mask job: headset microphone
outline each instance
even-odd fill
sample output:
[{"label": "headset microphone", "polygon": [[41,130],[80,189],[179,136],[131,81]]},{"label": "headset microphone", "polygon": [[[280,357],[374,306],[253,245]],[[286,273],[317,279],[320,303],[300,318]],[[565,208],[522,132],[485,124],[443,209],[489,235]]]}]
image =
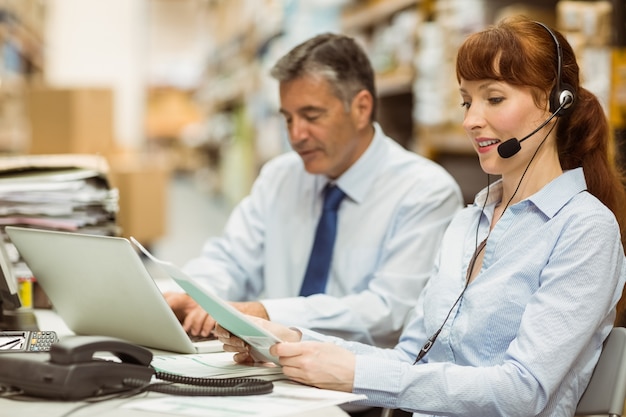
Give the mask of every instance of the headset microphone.
[{"label": "headset microphone", "polygon": [[516,138],[512,138],[507,140],[499,145],[497,149],[499,155],[503,158],[509,158],[513,156],[518,153],[521,149],[521,143],[536,133],[540,130],[555,117],[556,117],[561,109],[570,102],[566,99],[562,105],[558,108],[556,112],[552,113],[550,117],[543,122],[540,126],[535,129],[530,133],[519,140]]}]

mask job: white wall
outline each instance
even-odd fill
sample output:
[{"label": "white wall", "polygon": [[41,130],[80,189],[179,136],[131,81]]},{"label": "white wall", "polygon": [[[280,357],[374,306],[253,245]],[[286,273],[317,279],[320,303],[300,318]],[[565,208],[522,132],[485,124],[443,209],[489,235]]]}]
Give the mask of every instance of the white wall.
[{"label": "white wall", "polygon": [[207,59],[207,55],[211,49],[213,41],[207,33],[210,33],[208,19],[206,1],[198,0],[148,0],[147,26],[147,83],[153,86],[171,86],[183,89],[192,89],[197,87],[201,82]]},{"label": "white wall", "polygon": [[46,6],[45,51],[44,63],[45,73],[45,81],[50,85],[60,87],[105,87],[112,88],[114,92],[114,132],[116,142],[125,147],[137,147],[143,142],[143,119],[145,103],[146,45],[147,0],[47,0]]}]

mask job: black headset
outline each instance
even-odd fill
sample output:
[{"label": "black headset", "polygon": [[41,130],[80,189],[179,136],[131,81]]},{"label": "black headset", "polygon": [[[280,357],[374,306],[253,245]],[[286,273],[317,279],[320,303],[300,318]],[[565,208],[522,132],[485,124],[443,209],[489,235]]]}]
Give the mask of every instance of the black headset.
[{"label": "black headset", "polygon": [[563,82],[561,73],[562,71],[562,61],[563,59],[561,46],[554,32],[547,26],[540,22],[534,22],[546,30],[552,37],[556,46],[557,52],[557,73],[555,86],[550,93],[549,99],[550,103],[549,111],[551,112],[551,116],[535,129],[521,139],[511,138],[501,143],[498,147],[498,153],[503,158],[509,158],[518,153],[521,149],[521,143],[523,142],[543,128],[547,124],[556,117],[564,116],[570,112],[575,101],[575,97],[572,86]]},{"label": "black headset", "polygon": [[562,67],[563,55],[561,46],[554,32],[546,25],[537,21],[536,23],[545,29],[553,39],[557,50],[557,71],[556,84],[550,94],[550,113],[556,113],[556,116],[562,116],[568,113],[575,101],[575,97],[572,86],[562,82]]}]

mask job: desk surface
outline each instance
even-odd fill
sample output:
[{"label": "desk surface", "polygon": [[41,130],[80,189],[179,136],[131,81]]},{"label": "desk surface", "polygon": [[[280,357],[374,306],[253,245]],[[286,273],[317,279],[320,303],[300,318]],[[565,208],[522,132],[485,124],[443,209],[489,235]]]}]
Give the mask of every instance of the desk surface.
[{"label": "desk surface", "polygon": [[[0,417],[42,415],[48,417],[83,417],[96,415],[100,417],[144,417],[148,416],[159,417],[172,417],[173,413],[167,413],[129,408],[132,403],[148,399],[171,398],[174,397],[152,392],[138,395],[132,398],[107,400],[101,402],[89,403],[82,401],[50,401],[41,399],[25,400],[19,400],[4,398],[0,398]],[[36,311],[39,328],[43,330],[55,330],[61,337],[72,333],[58,317],[54,312],[47,310],[45,311]],[[327,417],[344,417],[348,415],[338,406],[329,406],[322,408],[302,410],[285,415],[303,417],[313,417],[323,415]],[[275,380],[275,391],[283,384],[287,385],[290,383]],[[264,401],[262,396],[254,397],[258,401]],[[271,395],[267,397],[267,401],[275,401]],[[311,392],[319,391],[315,388],[310,388]],[[309,390],[308,386],[302,389]],[[241,397],[231,397],[239,399]]]},{"label": "desk surface", "polygon": [[[82,402],[71,402],[49,401],[29,402],[12,400],[0,398],[0,417],[25,416],[34,416],[39,415],[47,417],[91,417],[95,416],[102,417],[170,417],[174,414],[166,413],[168,414],[151,411],[149,412],[122,407],[130,402],[148,398],[156,398],[162,395],[155,393],[151,393],[147,395],[141,395],[132,399],[120,400],[109,400],[98,403],[93,403],[81,408],[86,403]],[[339,407],[333,406],[324,408],[294,413],[292,416],[303,417],[345,417],[349,415]]]},{"label": "desk surface", "polygon": [[[0,398],[0,416],[30,416],[63,417],[90,417],[94,416],[103,417],[173,417],[171,413],[163,413],[125,408],[129,402],[162,397],[162,394],[150,393],[129,399],[119,400],[110,400],[94,403],[88,403],[81,401],[64,402],[60,401],[37,401],[33,402],[19,401]],[[340,407],[331,406],[307,411],[301,411],[287,415],[301,417],[344,417],[348,416]],[[247,412],[245,416],[251,416]]]}]

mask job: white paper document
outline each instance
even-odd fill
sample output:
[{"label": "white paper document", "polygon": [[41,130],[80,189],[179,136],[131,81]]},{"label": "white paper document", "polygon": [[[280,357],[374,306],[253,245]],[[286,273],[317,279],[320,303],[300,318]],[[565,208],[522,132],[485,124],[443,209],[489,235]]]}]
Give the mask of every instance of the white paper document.
[{"label": "white paper document", "polygon": [[[239,364],[233,361],[233,352],[219,352],[217,353],[191,354],[183,355],[155,355],[151,363],[154,368],[159,371],[192,377],[263,377],[263,379],[271,379],[284,378],[282,368],[272,363]],[[275,376],[270,378],[267,376]]]}]

